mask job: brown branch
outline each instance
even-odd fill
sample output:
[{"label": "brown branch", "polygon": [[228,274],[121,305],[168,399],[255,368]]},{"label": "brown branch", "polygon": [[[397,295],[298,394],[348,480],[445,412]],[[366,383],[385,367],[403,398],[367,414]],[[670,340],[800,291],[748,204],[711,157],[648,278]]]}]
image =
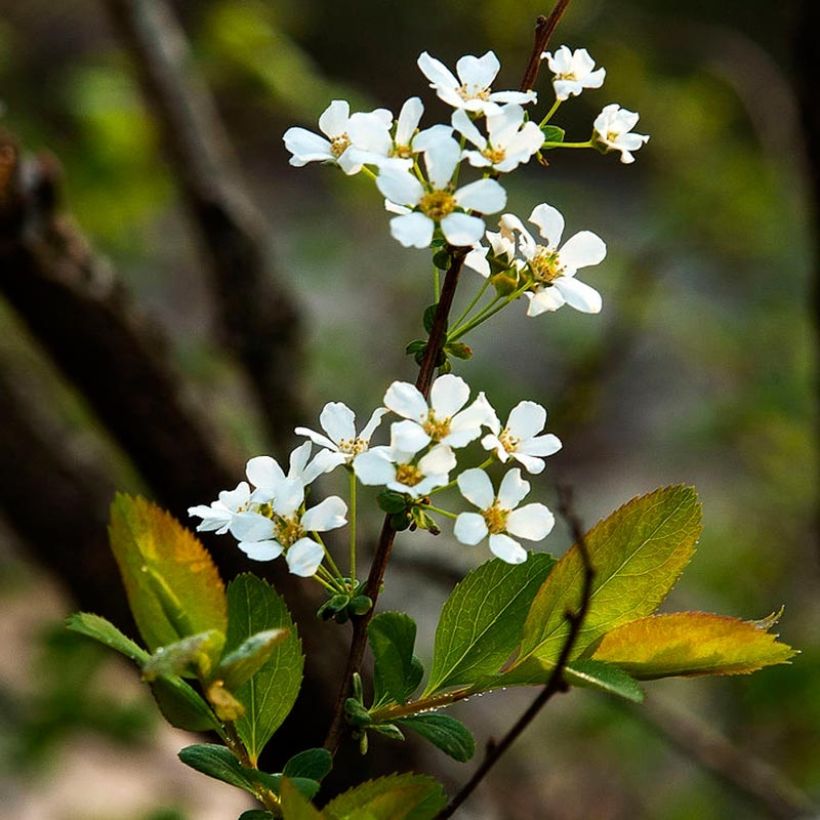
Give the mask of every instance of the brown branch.
[{"label": "brown branch", "polygon": [[561,486],[559,490],[559,512],[568,524],[581,558],[583,571],[580,601],[577,610],[567,612],[565,616],[570,628],[553,669],[544,687],[528,708],[499,742],[488,745],[484,760],[467,783],[463,786],[437,818],[449,818],[468,798],[500,758],[523,732],[552,697],[568,690],[563,674],[578,637],[589,607],[595,571],[591,563],[582,526],[572,506],[572,495],[569,487]]},{"label": "brown branch", "polygon": [[[336,700],[333,719],[324,744],[325,748],[335,753],[341,740],[344,730],[344,706],[350,692],[353,674],[360,671],[367,642],[367,627],[373,616],[396,534],[388,514],[384,520],[379,540],[370,569],[365,591],[374,603],[371,609],[362,616],[353,619],[351,645],[345,670]],[[449,316],[467,249],[459,248],[451,250],[451,262],[446,274],[424,354],[416,381],[416,387],[427,397],[429,393],[438,360],[445,343]]]},{"label": "brown branch", "polygon": [[133,59],[145,97],[158,120],[171,171],[176,176],[201,247],[203,262],[210,274],[225,333],[225,342],[242,364],[263,413],[274,448],[281,452],[287,445],[302,414],[298,374],[302,355],[299,313],[285,281],[275,275],[267,249],[267,226],[240,180],[228,138],[209,90],[195,70],[187,39],[166,0],[107,0],[108,9]]},{"label": "brown branch", "polygon": [[558,0],[548,17],[540,15],[536,21],[533,49],[520,86],[520,91],[528,91],[534,88],[537,78],[541,61],[541,55],[545,50],[554,31],[571,0]]}]

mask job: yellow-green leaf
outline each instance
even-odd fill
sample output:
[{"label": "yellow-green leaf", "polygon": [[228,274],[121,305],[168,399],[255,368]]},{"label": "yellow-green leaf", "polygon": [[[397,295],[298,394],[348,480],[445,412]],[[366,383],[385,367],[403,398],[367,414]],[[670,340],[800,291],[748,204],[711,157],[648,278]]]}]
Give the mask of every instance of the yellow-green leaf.
[{"label": "yellow-green leaf", "polygon": [[281,781],[281,806],[284,820],[322,820],[323,814],[316,809],[291,781],[288,777],[283,777]]},{"label": "yellow-green leaf", "polygon": [[[693,554],[695,544],[701,530],[701,510],[695,489],[683,486],[671,486],[632,500],[595,526],[584,538],[595,572],[589,609],[578,637],[572,657],[578,657],[584,649],[604,634],[622,624],[652,613],[666,596]],[[583,567],[578,546],[574,545],[557,563],[536,595],[524,625],[519,663],[532,656],[543,662],[553,662],[559,655],[568,630],[565,613],[580,606]]]},{"label": "yellow-green leaf", "polygon": [[757,623],[708,613],[684,612],[645,617],[620,626],[604,636],[592,655],[593,659],[615,664],[634,678],[649,679],[671,676],[683,676],[747,674],[768,666],[788,662],[797,652],[790,647],[776,640],[778,636],[763,629]]},{"label": "yellow-green leaf", "polygon": [[189,635],[214,629],[224,633],[227,625],[225,590],[212,559],[196,537],[169,514],[145,499],[118,494],[112,504],[109,531],[112,550],[119,566],[132,612],[143,639],[152,651],[186,637],[180,634],[178,620],[176,626],[168,616],[168,604],[158,597],[158,577],[168,587],[190,627]]},{"label": "yellow-green leaf", "polygon": [[345,792],[330,802],[321,813],[329,820],[433,820],[446,804],[446,796],[440,784],[429,776],[410,774],[388,776],[365,782]]}]

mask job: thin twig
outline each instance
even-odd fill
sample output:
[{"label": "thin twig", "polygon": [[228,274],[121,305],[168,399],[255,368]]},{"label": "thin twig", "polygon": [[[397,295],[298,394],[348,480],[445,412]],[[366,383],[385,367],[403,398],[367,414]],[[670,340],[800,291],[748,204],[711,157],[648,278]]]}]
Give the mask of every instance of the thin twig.
[{"label": "thin twig", "polygon": [[580,602],[577,610],[567,612],[565,616],[569,625],[569,629],[558,658],[545,686],[527,709],[509,731],[496,743],[488,744],[484,760],[473,775],[438,816],[439,820],[451,817],[468,798],[500,758],[529,725],[553,695],[566,691],[568,687],[562,676],[569,660],[588,610],[595,572],[591,563],[581,523],[572,506],[572,495],[569,487],[559,486],[559,502],[558,511],[568,524],[581,559],[583,572]]},{"label": "thin twig", "polygon": [[541,62],[541,55],[546,48],[553,33],[566,9],[569,4],[570,0],[559,0],[548,17],[541,15],[536,19],[534,46],[520,86],[520,91],[529,91],[535,86]]},{"label": "thin twig", "polygon": [[[342,738],[344,727],[344,706],[350,691],[353,674],[360,671],[367,641],[367,627],[374,614],[377,601],[397,531],[391,525],[389,516],[385,516],[380,536],[367,581],[365,592],[373,602],[371,609],[363,615],[353,619],[353,631],[348,659],[336,701],[333,719],[324,744],[325,748],[335,753]],[[431,328],[425,352],[416,381],[416,386],[425,396],[429,395],[438,359],[445,342],[449,315],[467,249],[454,249],[451,254],[451,263],[446,273],[440,297]]]}]

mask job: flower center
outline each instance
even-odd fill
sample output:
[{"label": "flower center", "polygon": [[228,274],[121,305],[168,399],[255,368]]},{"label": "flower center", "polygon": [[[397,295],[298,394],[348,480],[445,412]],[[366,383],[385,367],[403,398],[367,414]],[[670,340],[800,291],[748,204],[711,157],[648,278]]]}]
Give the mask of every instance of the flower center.
[{"label": "flower center", "polygon": [[549,283],[563,275],[564,267],[560,262],[560,257],[557,251],[549,249],[539,245],[535,254],[529,263],[530,268],[536,279],[543,283]]},{"label": "flower center", "polygon": [[422,425],[425,432],[435,441],[440,441],[450,433],[451,421],[450,416],[440,420],[435,417],[433,410],[429,410],[427,419]]},{"label": "flower center", "polygon": [[620,136],[619,133],[613,130],[611,130],[606,133],[605,139],[606,142],[610,143],[614,143],[618,138]]},{"label": "flower center", "polygon": [[347,133],[343,133],[331,139],[331,152],[335,158],[340,157],[351,144],[351,141]]},{"label": "flower center", "polygon": [[506,151],[502,148],[493,148],[488,145],[481,153],[486,158],[492,163],[495,164],[503,161],[506,157]]},{"label": "flower center", "polygon": [[520,441],[519,438],[512,435],[507,428],[504,428],[498,436],[498,439],[507,453],[515,452]]},{"label": "flower center", "polygon": [[297,515],[288,518],[284,517],[280,517],[275,521],[276,531],[276,537],[280,544],[288,548],[306,534]]},{"label": "flower center", "polygon": [[409,487],[417,486],[423,479],[423,473],[417,466],[410,464],[398,464],[396,468],[396,481],[399,483]]},{"label": "flower center", "polygon": [[357,455],[368,449],[368,443],[359,437],[351,439],[340,439],[337,445],[341,453],[349,455]]},{"label": "flower center", "polygon": [[434,220],[439,220],[451,213],[456,207],[455,199],[452,194],[445,191],[433,191],[423,196],[419,203],[419,207],[422,213]]},{"label": "flower center", "polygon": [[408,145],[400,145],[396,144],[392,151],[392,156],[405,159],[413,157],[413,153],[412,148]]},{"label": "flower center", "polygon": [[556,75],[556,79],[559,80],[577,81],[577,75],[572,71],[568,71],[566,72],[560,73]]},{"label": "flower center", "polygon": [[477,99],[484,101],[488,101],[491,93],[489,88],[477,89],[474,87],[469,87],[465,84],[463,84],[457,88],[457,92],[462,99],[466,101]]},{"label": "flower center", "polygon": [[498,534],[505,532],[507,519],[510,511],[500,507],[496,500],[491,507],[484,510],[481,513],[485,521],[490,534]]}]

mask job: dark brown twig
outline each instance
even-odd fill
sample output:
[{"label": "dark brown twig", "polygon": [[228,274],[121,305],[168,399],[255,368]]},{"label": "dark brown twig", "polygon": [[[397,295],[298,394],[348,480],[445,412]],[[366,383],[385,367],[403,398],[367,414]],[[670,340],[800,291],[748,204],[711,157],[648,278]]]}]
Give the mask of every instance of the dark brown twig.
[{"label": "dark brown twig", "polygon": [[470,779],[459,791],[448,805],[438,816],[440,820],[451,817],[468,798],[500,758],[523,732],[552,697],[567,690],[563,674],[578,637],[589,606],[595,572],[591,563],[581,523],[573,509],[571,489],[565,486],[559,486],[559,512],[568,524],[581,559],[583,571],[580,601],[577,609],[566,613],[569,629],[558,658],[545,686],[527,709],[500,741],[488,745],[484,760]]},{"label": "dark brown twig", "polygon": [[537,78],[541,61],[541,55],[545,50],[554,31],[571,0],[559,0],[547,18],[541,14],[536,21],[533,49],[520,86],[520,91],[528,91],[534,88]]},{"label": "dark brown twig", "polygon": [[[397,531],[391,525],[389,516],[385,516],[379,540],[371,566],[364,594],[371,598],[373,605],[367,613],[353,620],[353,631],[348,659],[336,701],[333,719],[324,744],[325,748],[335,753],[342,738],[344,727],[344,706],[350,691],[353,674],[360,671],[367,642],[367,627],[375,612],[375,608]],[[425,396],[429,395],[438,359],[445,342],[449,315],[467,249],[454,249],[451,254],[451,263],[445,275],[440,297],[434,317],[427,344],[416,381],[416,386]]]}]

